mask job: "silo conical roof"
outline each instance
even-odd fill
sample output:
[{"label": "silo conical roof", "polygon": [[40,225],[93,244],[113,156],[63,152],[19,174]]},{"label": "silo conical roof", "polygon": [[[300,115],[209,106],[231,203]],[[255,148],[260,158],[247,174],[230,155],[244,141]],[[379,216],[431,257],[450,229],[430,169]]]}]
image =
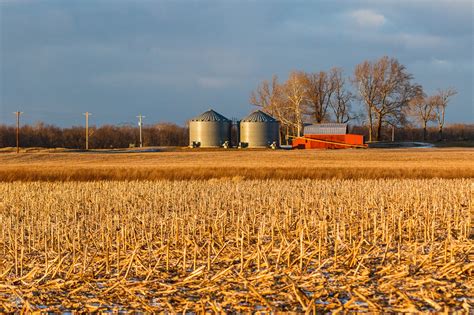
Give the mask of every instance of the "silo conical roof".
[{"label": "silo conical roof", "polygon": [[257,110],[253,112],[246,117],[241,120],[241,122],[276,122],[277,120],[271,116],[264,112],[260,110]]},{"label": "silo conical roof", "polygon": [[230,122],[230,120],[224,116],[211,109],[191,119],[191,121],[196,121],[215,122]]}]

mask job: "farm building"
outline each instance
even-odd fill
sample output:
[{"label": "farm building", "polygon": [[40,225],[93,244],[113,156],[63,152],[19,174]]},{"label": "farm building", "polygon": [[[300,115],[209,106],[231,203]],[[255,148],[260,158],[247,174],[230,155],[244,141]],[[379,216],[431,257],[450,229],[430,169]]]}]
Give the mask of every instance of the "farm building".
[{"label": "farm building", "polygon": [[304,136],[302,137],[295,138],[292,143],[292,148],[303,149],[338,149],[356,147],[364,147],[364,140],[362,135],[348,134],[348,128],[347,124],[337,123],[323,123],[310,125],[304,127]]},{"label": "farm building", "polygon": [[243,146],[251,148],[263,148],[273,146],[271,145],[279,146],[279,122],[271,116],[259,110],[257,110],[241,120],[240,125],[240,141]]},{"label": "farm building", "polygon": [[231,121],[222,115],[211,109],[193,118],[189,122],[189,141],[191,147],[220,147],[230,143],[231,133]]}]

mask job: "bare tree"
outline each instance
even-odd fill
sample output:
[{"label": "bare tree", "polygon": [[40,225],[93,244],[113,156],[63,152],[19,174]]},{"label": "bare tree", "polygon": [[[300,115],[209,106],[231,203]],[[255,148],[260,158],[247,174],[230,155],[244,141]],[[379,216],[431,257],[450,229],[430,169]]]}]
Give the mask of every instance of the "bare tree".
[{"label": "bare tree", "polygon": [[413,98],[410,103],[410,112],[418,122],[422,124],[423,132],[423,140],[426,141],[427,139],[427,126],[429,122],[435,120],[434,108],[435,104],[435,97],[431,96],[426,96],[423,92],[419,91],[421,92]]},{"label": "bare tree", "polygon": [[369,140],[372,141],[373,135],[375,130],[375,140],[380,141],[382,125],[390,121],[392,125],[397,121],[403,121],[405,117],[406,109],[409,102],[418,92],[421,87],[411,83],[412,75],[407,72],[405,67],[393,58],[389,58],[385,56],[374,62],[366,61],[356,66],[354,77],[354,81],[363,100],[366,106],[369,123]]},{"label": "bare tree", "polygon": [[368,61],[364,61],[364,62],[356,66],[353,81],[357,88],[360,96],[362,100],[365,105],[367,113],[367,118],[369,130],[369,141],[373,141],[374,127],[374,109],[378,100],[377,82],[374,73],[372,64]]},{"label": "bare tree", "polygon": [[289,100],[283,97],[286,96],[282,94],[282,98],[281,101],[277,107],[275,107],[274,117],[280,122],[280,126],[281,136],[285,138],[286,144],[288,144],[289,136],[292,135],[294,136],[298,134],[298,129],[302,125],[299,125],[297,121],[298,121],[297,114]]},{"label": "bare tree", "polygon": [[331,97],[335,90],[333,75],[335,74],[333,69],[329,74],[323,71],[316,73],[306,73],[302,83],[305,85],[306,93],[306,105],[308,113],[312,116],[315,122],[320,123],[328,119],[328,111],[330,104]]},{"label": "bare tree", "polygon": [[445,89],[438,89],[436,94],[434,96],[434,111],[436,120],[438,124],[438,128],[439,140],[442,140],[443,134],[443,129],[445,122],[445,114],[448,103],[451,97],[457,94],[457,91],[453,88],[447,88]]},{"label": "bare tree", "polygon": [[330,74],[331,85],[334,90],[332,96],[329,100],[329,104],[334,114],[335,119],[337,123],[346,123],[353,118],[351,111],[351,103],[354,97],[352,93],[346,88],[345,84],[345,80],[343,76],[343,70],[340,68],[332,68]]},{"label": "bare tree", "polygon": [[306,77],[305,73],[298,71],[292,71],[289,75],[288,79],[282,87],[282,95],[284,96],[284,100],[281,105],[284,105],[276,108],[280,111],[279,116],[284,121],[296,129],[296,136],[300,136],[303,125],[304,106],[305,104],[307,95],[305,85]]},{"label": "bare tree", "polygon": [[266,112],[273,116],[275,115],[275,108],[279,105],[281,97],[280,92],[280,86],[278,83],[278,77],[273,74],[271,84],[266,79],[258,86],[256,90],[251,92],[250,99],[250,103],[255,106],[260,107]]},{"label": "bare tree", "polygon": [[285,136],[286,141],[288,144],[288,137],[295,126],[294,117],[287,103],[287,101],[283,93],[284,84],[279,84],[277,76],[273,74],[271,83],[265,80],[258,86],[256,90],[251,93],[250,98],[250,103],[255,106],[259,107],[264,111],[276,118],[280,123],[280,127],[281,137]]}]

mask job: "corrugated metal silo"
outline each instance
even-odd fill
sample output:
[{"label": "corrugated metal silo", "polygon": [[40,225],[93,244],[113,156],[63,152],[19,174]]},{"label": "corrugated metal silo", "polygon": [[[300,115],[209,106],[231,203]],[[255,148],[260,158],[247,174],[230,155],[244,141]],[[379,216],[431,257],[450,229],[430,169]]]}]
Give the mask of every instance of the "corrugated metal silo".
[{"label": "corrugated metal silo", "polygon": [[231,121],[222,115],[211,109],[193,118],[189,122],[189,126],[190,146],[195,147],[222,147],[226,141],[230,144],[230,135]]},{"label": "corrugated metal silo", "polygon": [[240,139],[241,143],[249,147],[270,147],[274,143],[278,146],[280,145],[279,140],[279,122],[271,116],[259,110],[253,112],[248,116],[241,120],[240,125]]}]

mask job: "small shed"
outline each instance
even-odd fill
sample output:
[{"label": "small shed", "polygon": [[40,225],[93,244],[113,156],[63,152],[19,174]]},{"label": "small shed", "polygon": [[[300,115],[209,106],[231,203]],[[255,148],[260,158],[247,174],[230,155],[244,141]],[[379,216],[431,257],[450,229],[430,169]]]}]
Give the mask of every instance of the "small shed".
[{"label": "small shed", "polygon": [[343,123],[323,123],[319,124],[315,124],[304,126],[304,136],[302,137],[295,138],[292,143],[293,148],[304,149],[338,149],[356,147],[364,147],[364,140],[362,135],[352,134],[348,134],[348,125]]}]

